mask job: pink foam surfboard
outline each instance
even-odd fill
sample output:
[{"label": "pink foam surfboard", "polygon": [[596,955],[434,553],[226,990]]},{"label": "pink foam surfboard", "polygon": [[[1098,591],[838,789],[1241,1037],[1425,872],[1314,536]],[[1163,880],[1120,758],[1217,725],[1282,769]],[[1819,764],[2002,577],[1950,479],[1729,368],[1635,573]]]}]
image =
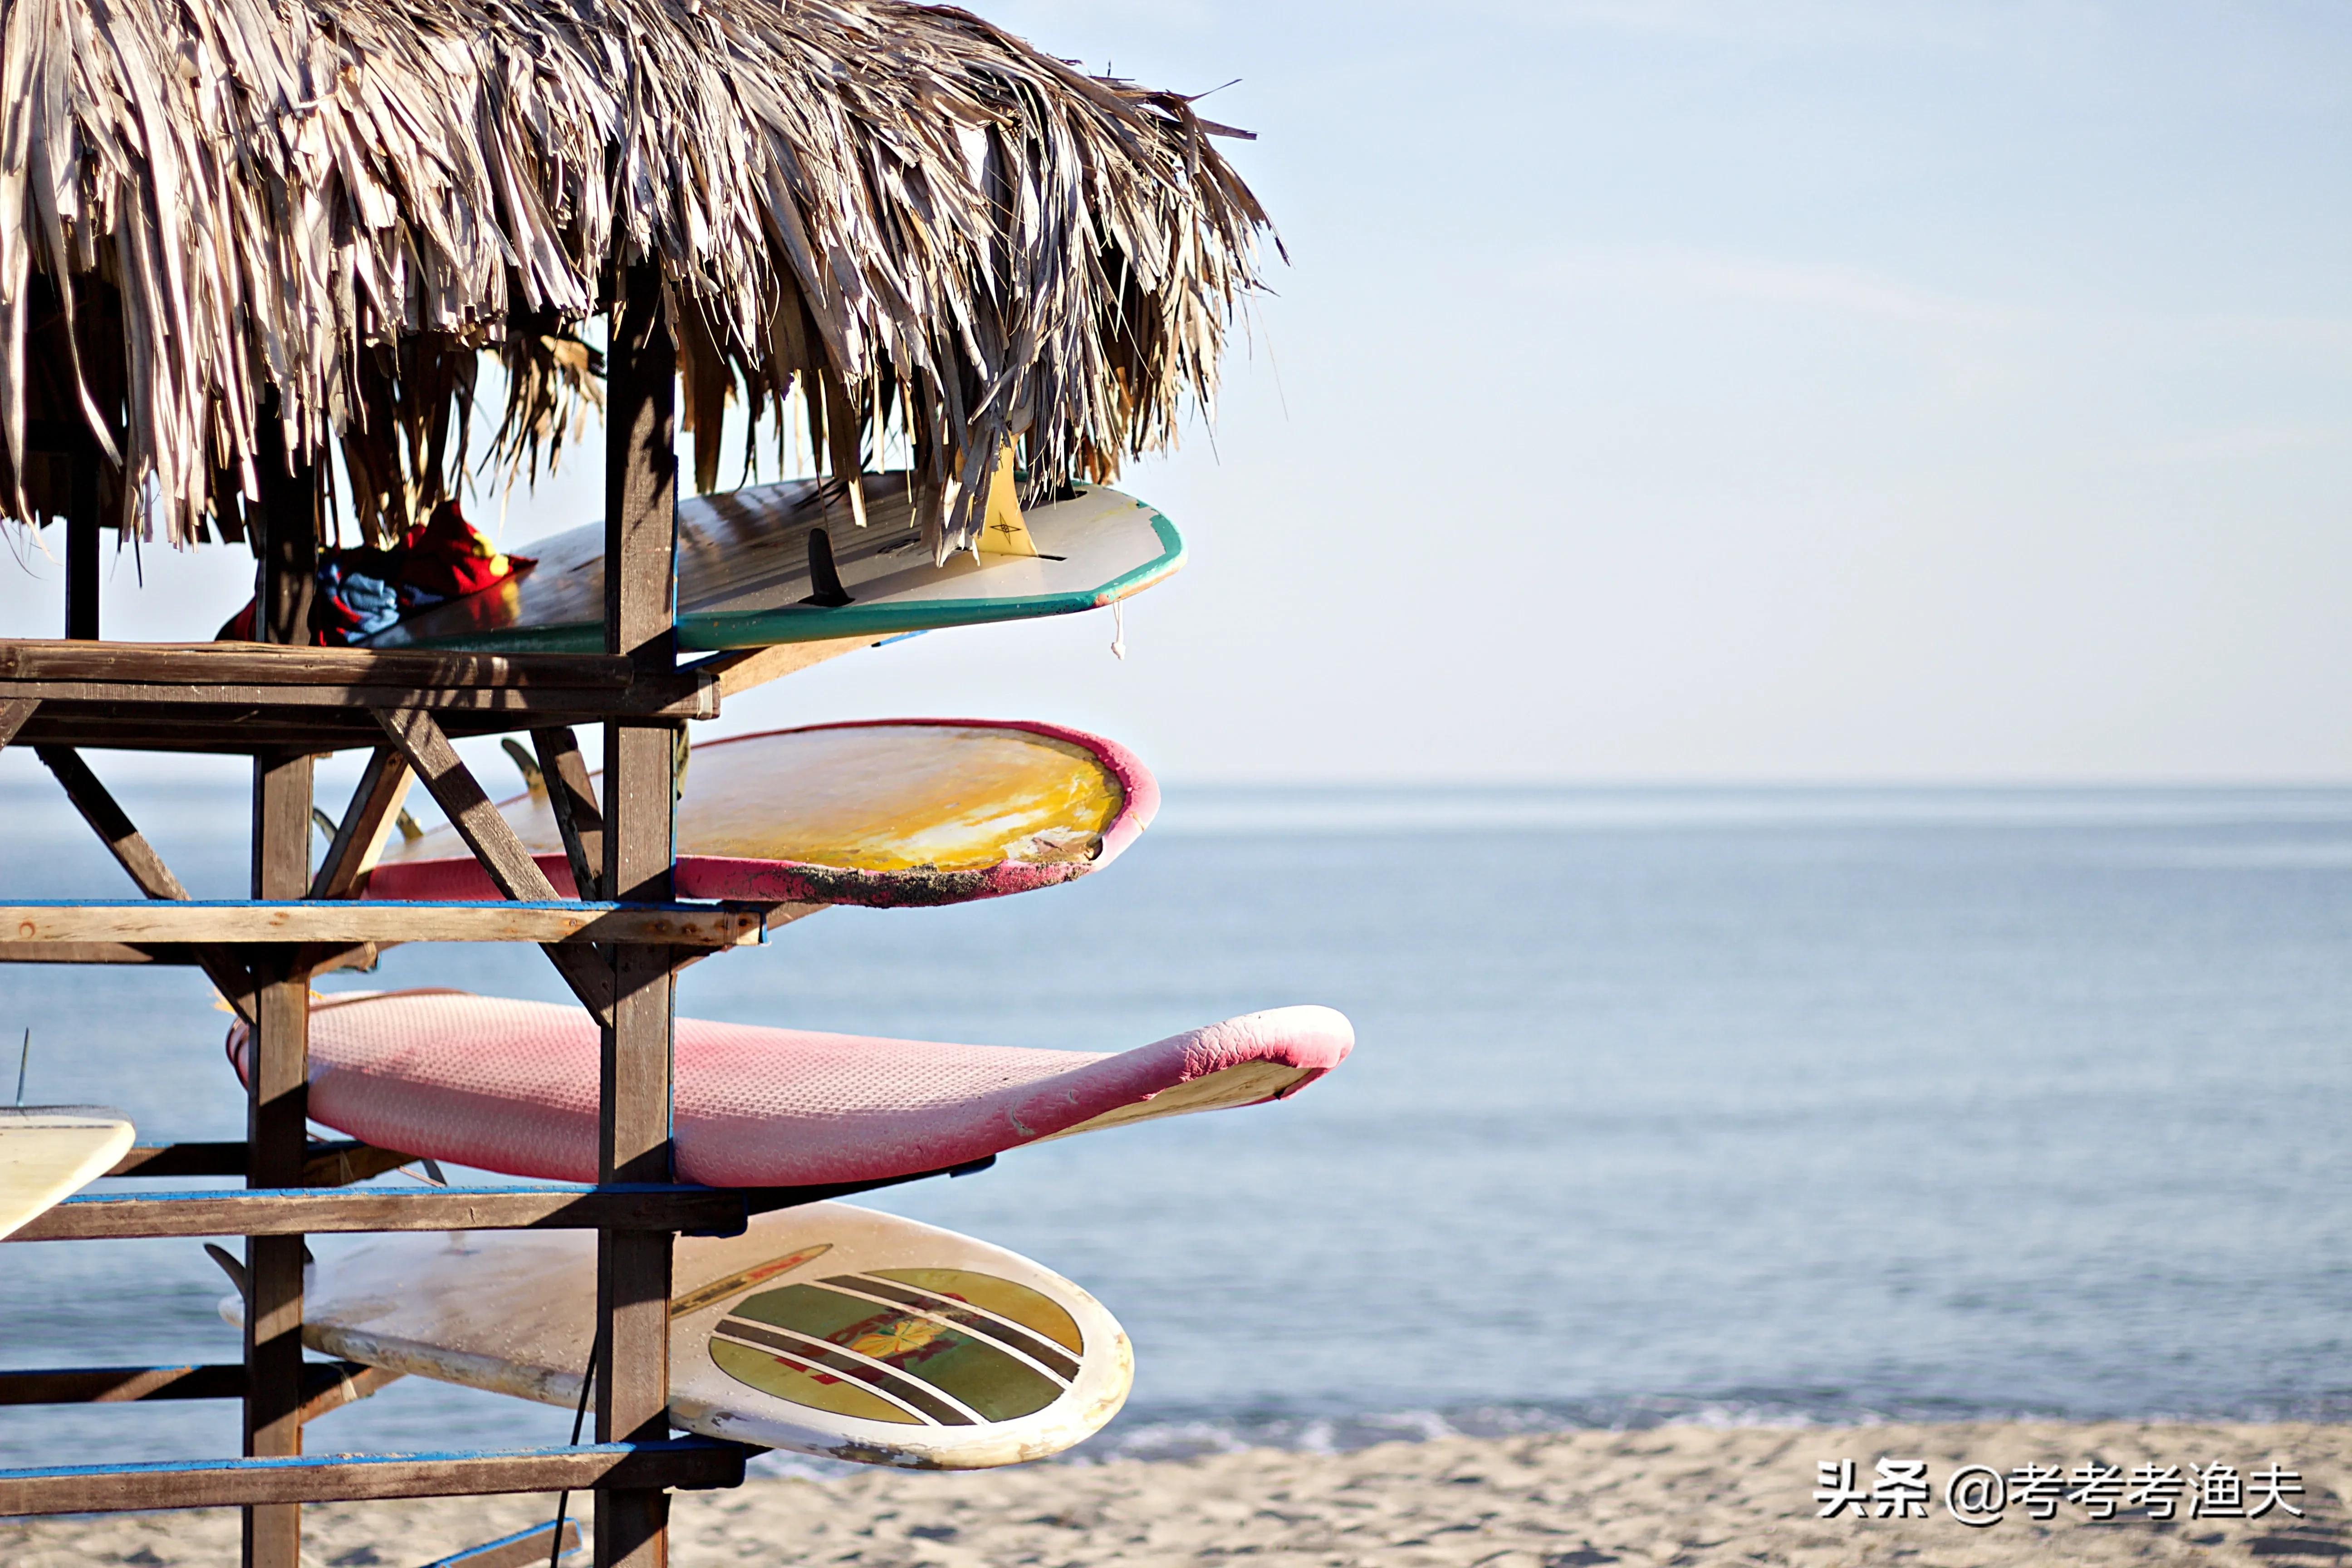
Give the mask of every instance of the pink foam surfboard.
[{"label": "pink foam surfboard", "polygon": [[[1003,896],[1068,881],[1113,860],[1151,820],[1160,801],[1156,783],[1132,753],[1105,739],[1049,724],[978,720],[918,719],[818,725],[705,742],[692,748],[677,816],[677,889],[680,897],[803,905],[929,906]],[[473,900],[498,898],[494,885],[451,827],[390,848],[369,877],[369,897],[401,900]],[[542,792],[500,802],[500,809],[560,893],[574,897],[574,883],[552,808]]]},{"label": "pink foam surfboard", "polygon": [[[1285,1099],[1339,1064],[1353,1046],[1346,1017],[1324,1006],[1289,1006],[1226,1020],[1121,1053],[1101,1054],[867,1037],[681,1018],[676,1023],[674,1126],[678,1178],[721,1186],[794,1186],[876,1180],[950,1167],[1047,1139],[1130,1121]],[[311,1120],[378,1146],[528,1178],[593,1182],[596,1173],[599,1029],[582,1008],[425,990],[335,996],[313,1004],[310,1044]],[[244,1075],[249,1037],[241,1022],[229,1031],[229,1057]]]}]

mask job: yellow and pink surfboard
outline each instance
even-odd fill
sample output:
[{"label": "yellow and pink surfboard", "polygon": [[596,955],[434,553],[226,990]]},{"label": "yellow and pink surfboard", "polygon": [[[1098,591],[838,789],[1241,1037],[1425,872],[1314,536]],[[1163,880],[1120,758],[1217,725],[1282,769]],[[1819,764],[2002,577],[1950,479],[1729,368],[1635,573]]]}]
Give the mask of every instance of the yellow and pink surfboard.
[{"label": "yellow and pink surfboard", "polygon": [[[1065,882],[1106,865],[1132,842],[1158,811],[1159,788],[1134,755],[1103,738],[1050,724],[980,720],[915,719],[819,725],[705,742],[692,748],[677,816],[677,891],[682,898],[813,905],[922,906],[1004,896]],[[445,900],[496,899],[494,885],[451,827],[390,848],[369,878],[368,896],[391,900]],[[575,888],[552,806],[542,793],[501,802],[500,808],[559,891],[571,897]]]}]

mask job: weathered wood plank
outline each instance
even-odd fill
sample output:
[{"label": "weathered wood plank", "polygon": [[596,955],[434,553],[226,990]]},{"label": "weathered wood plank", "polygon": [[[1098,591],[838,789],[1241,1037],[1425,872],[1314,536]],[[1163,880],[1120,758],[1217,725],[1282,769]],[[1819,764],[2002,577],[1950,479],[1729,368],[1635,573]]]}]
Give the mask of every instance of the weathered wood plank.
[{"label": "weathered wood plank", "polygon": [[304,1363],[304,1398],[297,1413],[297,1420],[305,1426],[333,1410],[366,1398],[405,1375],[400,1373],[354,1363],[340,1362]]},{"label": "weathered wood plank", "polygon": [[634,672],[630,661],[602,655],[494,655],[423,650],[381,650],[240,643],[107,643],[97,646],[53,639],[0,639],[0,679],[121,682],[167,685],[287,686],[309,685],[421,688],[488,688],[615,690],[627,687]]},{"label": "weathered wood plank", "polygon": [[758,942],[763,921],[756,909],[697,904],[514,903],[471,905],[351,900],[313,902],[186,901],[24,902],[0,905],[0,937],[19,947],[38,943],[164,944],[239,942],[362,944],[412,942],[507,942],[646,944],[719,948]]},{"label": "weathered wood plank", "polygon": [[[247,1145],[240,1142],[195,1142],[133,1146],[104,1175],[145,1178],[240,1175],[247,1170]],[[300,1186],[332,1187],[352,1184],[416,1162],[419,1157],[349,1140],[312,1141],[306,1147]]]},{"label": "weathered wood plank", "polygon": [[628,1185],[602,1188],[558,1187],[365,1189],[308,1188],[79,1195],[50,1208],[0,1242],[140,1237],[272,1237],[373,1231],[593,1228],[605,1226],[720,1235],[740,1233],[746,1219],[746,1199],[740,1192],[694,1187]]},{"label": "weathered wood plank", "polygon": [[311,900],[347,899],[352,896],[375,864],[400,813],[414,775],[404,758],[394,748],[379,748],[372,756],[339,824],[334,838],[308,892]]},{"label": "weathered wood plank", "polygon": [[[198,965],[196,951],[182,943],[56,942],[0,941],[0,963],[121,964]],[[361,943],[323,951],[323,957],[306,951],[303,965],[314,974],[338,969],[373,969],[379,956],[377,943]],[[772,913],[768,921],[771,929],[786,921]],[[803,906],[781,906],[796,911]]]},{"label": "weathered wood plank", "polygon": [[247,1384],[246,1370],[240,1363],[73,1369],[32,1369],[0,1373],[0,1405],[191,1400],[242,1397]]},{"label": "weathered wood plank", "polygon": [[0,941],[0,963],[131,964],[154,964],[193,966],[197,962],[193,949],[167,944],[133,945],[116,942],[22,942]]},{"label": "weathered wood plank", "polygon": [[[161,1366],[22,1370],[0,1372],[0,1406],[60,1404],[116,1403],[242,1398],[247,1383],[246,1368],[240,1363]],[[402,1375],[351,1361],[307,1362],[304,1366],[304,1420],[367,1396]]]},{"label": "weathered wood plank", "polygon": [[573,1447],[368,1457],[332,1456],[0,1470],[0,1516],[457,1496],[611,1488],[708,1489],[740,1486],[749,1448],[705,1438],[690,1437],[651,1443],[602,1443]]},{"label": "weathered wood plank", "polygon": [[[16,744],[50,743],[93,749],[250,755],[266,750],[304,751],[318,754],[379,746],[384,739],[368,707],[162,706],[47,702],[16,737]],[[452,739],[513,733],[552,723],[573,723],[607,717],[614,704],[601,703],[579,711],[464,711],[443,707],[432,709]]]},{"label": "weathered wood plank", "polygon": [[211,1141],[134,1145],[104,1173],[107,1178],[126,1177],[152,1178],[242,1175],[246,1169],[246,1144],[241,1141]]},{"label": "weathered wood plank", "polygon": [[0,698],[144,709],[175,707],[268,710],[395,709],[484,715],[599,717],[619,711],[648,721],[705,719],[718,715],[719,697],[717,678],[686,673],[619,690],[547,688],[433,688],[379,683],[362,685],[261,685],[190,680],[148,683],[56,680],[0,679]]},{"label": "weathered wood plank", "polygon": [[887,639],[866,636],[721,652],[696,661],[688,669],[717,676],[722,700],[831,659],[871,647]]}]

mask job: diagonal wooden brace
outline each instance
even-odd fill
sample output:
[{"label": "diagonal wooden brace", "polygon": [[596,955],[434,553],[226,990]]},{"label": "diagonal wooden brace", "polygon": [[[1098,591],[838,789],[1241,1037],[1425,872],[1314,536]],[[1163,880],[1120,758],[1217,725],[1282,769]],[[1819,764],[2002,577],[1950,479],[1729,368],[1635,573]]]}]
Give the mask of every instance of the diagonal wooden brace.
[{"label": "diagonal wooden brace", "polygon": [[[39,745],[35,753],[59,781],[73,804],[148,900],[186,902],[189,893],[73,748]],[[254,1023],[255,980],[246,965],[226,948],[205,945],[194,950],[198,962],[227,1003],[249,1026]]]},{"label": "diagonal wooden brace", "polygon": [[[478,784],[437,722],[425,710],[372,710],[394,748],[436,800],[504,897],[516,901],[556,902],[560,897],[526,847]],[[608,1027],[613,1016],[614,972],[609,954],[549,945],[542,948],[583,1005]]]},{"label": "diagonal wooden brace", "polygon": [[0,699],[0,748],[5,748],[40,705],[38,700],[30,698]]},{"label": "diagonal wooden brace", "polygon": [[378,748],[372,756],[309,892],[314,901],[355,897],[368,872],[372,870],[394,826],[414,776],[405,757],[394,748]]},{"label": "diagonal wooden brace", "polygon": [[564,842],[578,897],[592,901],[599,897],[599,874],[604,859],[604,825],[594,790],[572,729],[555,725],[531,731],[551,805]]}]

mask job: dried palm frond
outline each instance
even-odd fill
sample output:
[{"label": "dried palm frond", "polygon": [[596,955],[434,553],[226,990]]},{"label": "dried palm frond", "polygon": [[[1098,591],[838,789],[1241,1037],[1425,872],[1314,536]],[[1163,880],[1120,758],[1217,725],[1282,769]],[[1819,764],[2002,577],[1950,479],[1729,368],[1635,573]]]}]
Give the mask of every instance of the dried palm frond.
[{"label": "dried palm frond", "polygon": [[[0,515],[36,521],[60,510],[34,454],[64,425],[122,462],[119,522],[157,519],[175,542],[199,538],[219,496],[257,494],[258,421],[273,418],[295,460],[342,445],[362,525],[375,533],[430,509],[462,459],[476,353],[503,355],[509,396],[492,454],[534,469],[574,437],[598,368],[574,329],[604,305],[616,264],[656,263],[679,342],[698,480],[716,478],[718,426],[730,395],[755,415],[801,389],[816,449],[840,472],[898,427],[910,443],[925,531],[941,553],[968,542],[1002,446],[1015,438],[1033,487],[1111,477],[1124,458],[1171,440],[1187,399],[1213,412],[1223,334],[1256,279],[1263,212],[1185,97],[1086,75],[961,10],[877,0],[0,0]],[[56,365],[38,342],[89,343],[76,313],[119,314],[114,344]],[[83,362],[111,353],[114,381]]]}]

